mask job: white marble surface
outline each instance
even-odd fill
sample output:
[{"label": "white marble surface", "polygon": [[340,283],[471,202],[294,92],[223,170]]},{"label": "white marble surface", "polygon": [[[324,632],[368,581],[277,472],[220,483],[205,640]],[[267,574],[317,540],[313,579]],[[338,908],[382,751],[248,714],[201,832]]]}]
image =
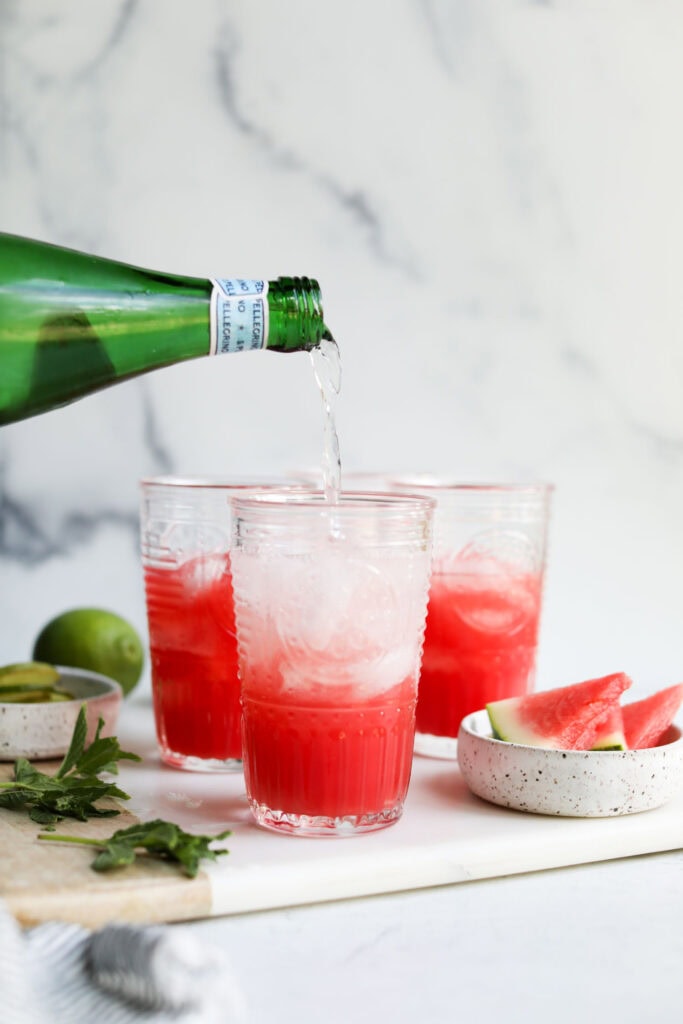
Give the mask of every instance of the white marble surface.
[{"label": "white marble surface", "polygon": [[[680,128],[683,10],[677,0],[523,2],[519,0],[260,0],[0,0],[0,227],[152,267],[198,274],[311,274],[321,281],[328,321],[339,340],[345,374],[339,414],[343,460],[352,469],[434,470],[460,479],[550,479],[557,485],[539,673],[541,687],[621,669],[635,677],[635,697],[680,680],[683,606],[683,306],[679,279],[683,262],[683,146]],[[585,1016],[604,993],[625,1022],[670,1015],[680,1005],[681,859],[670,856],[205,925],[231,947],[255,1006],[253,1020],[284,1019],[349,1019],[440,1020],[453,1008],[482,1022],[521,1002],[528,1020]],[[43,621],[69,606],[98,603],[126,615],[144,632],[144,607],[137,552],[137,479],[153,472],[273,472],[318,460],[322,436],[320,403],[305,356],[252,355],[174,367],[4,430],[0,437],[0,617],[3,661],[24,659]]]},{"label": "white marble surface", "polygon": [[[683,850],[666,853],[363,898],[229,916],[168,927],[189,930],[208,947],[217,944],[227,955],[248,1010],[247,1024],[311,1022],[373,1024],[378,1020],[401,1024],[437,1024],[454,1019],[495,1024],[503,1018],[530,1024],[592,1022],[606,1015],[629,1024],[678,1019],[683,996],[682,959]],[[146,701],[137,696],[125,703],[118,732],[125,747],[143,755],[143,765],[122,763],[121,784],[131,795],[131,810],[144,818],[169,815],[191,831],[214,833],[230,825],[235,831],[228,843],[231,854],[223,863],[209,868],[215,886],[219,872],[249,877],[248,863],[259,864],[266,892],[276,867],[254,838],[300,847],[301,839],[246,832],[236,792],[241,780],[163,769],[145,726],[151,715]],[[461,787],[454,764],[420,759],[415,772],[418,782],[426,766],[438,773],[444,833],[438,839],[445,870],[459,874],[473,839],[471,811],[462,814],[464,847],[458,854],[449,813],[458,815],[462,801],[444,799],[443,781],[452,773],[454,794]],[[594,833],[595,858],[616,855],[626,833],[646,827],[651,814],[653,850],[657,831],[665,838],[660,814],[648,813],[584,824]],[[486,821],[501,845],[488,851],[489,868],[499,859],[519,868],[531,854],[518,842],[527,816],[506,812]],[[320,840],[328,854],[347,852],[359,875],[367,871],[366,855],[387,866],[387,885],[397,883],[396,863],[368,835],[346,840]],[[560,862],[555,827],[566,823],[532,816],[529,824],[538,836],[537,862]],[[424,816],[410,799],[404,822],[375,836],[400,843],[398,830]],[[571,857],[583,857],[585,847],[572,820]],[[446,853],[441,841],[450,835],[455,843]],[[305,862],[311,851],[293,850]],[[292,883],[298,873],[282,872]],[[301,884],[291,898],[302,898]]]}]

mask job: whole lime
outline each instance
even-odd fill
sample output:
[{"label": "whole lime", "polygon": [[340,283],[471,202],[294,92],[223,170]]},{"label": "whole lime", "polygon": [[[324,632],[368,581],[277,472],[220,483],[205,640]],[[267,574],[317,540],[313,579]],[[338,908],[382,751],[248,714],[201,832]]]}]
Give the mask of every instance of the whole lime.
[{"label": "whole lime", "polygon": [[79,668],[101,673],[118,681],[126,695],[130,693],[140,679],[144,662],[144,652],[142,642],[135,628],[122,617],[110,611],[96,608],[77,608],[65,612],[50,620],[43,628],[34,643],[33,659],[51,664]]}]

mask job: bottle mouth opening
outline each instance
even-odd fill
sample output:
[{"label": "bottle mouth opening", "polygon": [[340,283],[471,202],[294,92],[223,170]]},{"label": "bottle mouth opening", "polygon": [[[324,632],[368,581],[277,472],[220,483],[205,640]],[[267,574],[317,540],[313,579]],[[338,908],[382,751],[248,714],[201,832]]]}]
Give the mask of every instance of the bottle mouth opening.
[{"label": "bottle mouth opening", "polygon": [[330,334],[324,323],[324,315],[319,282],[314,278],[302,277],[278,277],[269,289],[270,329],[268,347],[277,351],[308,350],[318,347],[325,336]]}]

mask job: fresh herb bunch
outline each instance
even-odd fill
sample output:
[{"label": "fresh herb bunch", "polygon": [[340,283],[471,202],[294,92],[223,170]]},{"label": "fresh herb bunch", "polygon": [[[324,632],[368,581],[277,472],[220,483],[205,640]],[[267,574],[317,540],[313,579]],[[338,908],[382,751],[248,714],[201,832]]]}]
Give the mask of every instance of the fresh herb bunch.
[{"label": "fresh herb bunch", "polygon": [[57,834],[54,828],[55,823],[67,817],[83,821],[95,817],[113,817],[120,813],[119,809],[96,807],[95,802],[105,797],[129,800],[130,796],[113,783],[99,779],[99,773],[117,774],[119,760],[141,761],[139,755],[121,750],[117,737],[100,737],[104,721],[99,719],[93,742],[86,748],[87,725],[84,706],[79,712],[68,751],[55,774],[49,775],[39,771],[26,759],[20,758],[14,763],[14,781],[0,782],[0,807],[16,810],[26,810],[33,821],[50,830],[39,834],[37,838],[99,847],[100,851],[91,866],[96,870],[103,871],[133,863],[139,851],[153,857],[178,863],[189,878],[196,877],[201,859],[214,860],[228,850],[212,850],[209,845],[215,840],[221,840],[232,834],[228,831],[215,836],[193,835],[183,831],[179,826],[159,819],[141,823],[119,830],[106,840]]},{"label": "fresh herb bunch", "polygon": [[210,849],[210,843],[228,837],[231,833],[226,831],[215,836],[195,835],[185,832],[177,825],[158,819],[153,821],[134,825],[116,832],[108,839],[97,839],[48,833],[39,834],[39,839],[99,847],[101,851],[90,866],[97,871],[104,871],[132,864],[140,850],[144,855],[179,863],[185,875],[191,878],[196,877],[201,859],[216,860],[218,856],[230,852],[224,849],[216,850]]},{"label": "fresh herb bunch", "polygon": [[117,737],[101,737],[100,733],[105,721],[99,719],[93,742],[86,748],[87,721],[83,705],[79,712],[69,748],[55,775],[48,775],[38,770],[27,759],[19,758],[14,764],[14,781],[0,782],[0,806],[14,810],[27,810],[31,819],[42,826],[50,826],[68,816],[83,822],[92,817],[112,817],[120,813],[117,809],[96,807],[95,802],[107,796],[126,800],[131,798],[114,783],[99,779],[99,773],[117,774],[119,760],[141,761],[139,755],[121,750]]}]

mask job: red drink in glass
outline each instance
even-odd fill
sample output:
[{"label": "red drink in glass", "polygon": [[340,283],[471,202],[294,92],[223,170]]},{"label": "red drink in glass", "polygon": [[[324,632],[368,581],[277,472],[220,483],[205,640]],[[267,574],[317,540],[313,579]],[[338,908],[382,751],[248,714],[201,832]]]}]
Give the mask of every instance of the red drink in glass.
[{"label": "red drink in glass", "polygon": [[541,602],[542,578],[540,574],[488,576],[461,574],[440,574],[437,566],[432,577],[416,715],[418,732],[435,736],[456,738],[461,718],[484,707],[487,702],[527,693],[533,683]]},{"label": "red drink in glass", "polygon": [[175,568],[147,567],[145,574],[154,707],[157,735],[164,761],[188,767],[187,759],[221,762],[241,759],[240,709],[232,582],[228,555],[197,556]]},{"label": "red drink in glass", "polygon": [[141,543],[150,645],[152,688],[157,736],[162,759],[171,766],[193,770],[241,771],[241,716],[231,559],[233,521],[230,502],[233,496],[280,485],[277,481],[168,477],[147,478],[141,482]]},{"label": "red drink in glass", "polygon": [[234,503],[237,538],[232,553],[242,695],[244,768],[247,797],[256,821],[261,827],[303,836],[341,836],[361,833],[388,826],[400,817],[411,773],[420,649],[424,630],[430,563],[432,500],[366,493],[341,493],[338,502],[328,502],[320,492],[237,498]]},{"label": "red drink in glass", "polygon": [[[416,677],[406,678],[386,691],[359,698],[358,684],[317,683],[314,668],[304,690],[285,688],[279,666],[246,663],[244,671],[244,719],[245,779],[252,803],[270,808],[282,808],[289,814],[336,820],[351,816],[390,821],[399,814],[409,783],[413,750]],[[297,669],[306,673],[301,663]]]},{"label": "red drink in glass", "polygon": [[461,719],[490,702],[527,693],[534,684],[552,485],[544,483],[514,484],[459,484],[426,477],[400,477],[392,485],[402,493],[412,491],[435,498],[434,549],[426,627],[416,713],[415,753],[454,758]]}]

